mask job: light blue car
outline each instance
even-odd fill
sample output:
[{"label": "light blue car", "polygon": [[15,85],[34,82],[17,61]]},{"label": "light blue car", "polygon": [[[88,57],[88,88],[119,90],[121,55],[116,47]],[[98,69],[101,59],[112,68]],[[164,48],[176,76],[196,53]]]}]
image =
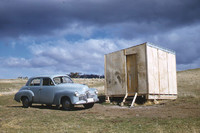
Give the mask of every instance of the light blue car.
[{"label": "light blue car", "polygon": [[25,86],[20,89],[15,95],[14,99],[18,102],[22,101],[23,107],[27,108],[32,105],[32,103],[46,104],[48,106],[55,105],[59,108],[61,103],[64,110],[69,110],[73,109],[74,105],[82,105],[86,108],[92,108],[94,104],[94,103],[99,101],[98,96],[97,97],[98,92],[96,89],[92,88],[88,88],[88,86],[80,84],[73,83],[73,82],[69,76],[65,75],[53,75],[51,76],[43,76],[33,77],[28,80]]}]

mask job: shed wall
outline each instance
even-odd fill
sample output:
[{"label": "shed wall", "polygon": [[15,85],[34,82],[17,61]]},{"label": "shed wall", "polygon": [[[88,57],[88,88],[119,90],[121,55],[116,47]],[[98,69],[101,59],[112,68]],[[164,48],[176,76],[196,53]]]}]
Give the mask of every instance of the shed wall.
[{"label": "shed wall", "polygon": [[168,75],[168,66],[167,61],[168,61],[167,57],[167,53],[161,50],[158,50],[158,56],[159,72],[159,81],[160,79],[159,88],[159,94],[168,94],[168,78],[169,80]]},{"label": "shed wall", "polygon": [[175,94],[176,96],[177,92],[177,83],[176,68],[176,59],[175,55],[169,53],[168,56],[168,70],[169,84],[169,94]]},{"label": "shed wall", "polygon": [[151,47],[147,47],[148,63],[147,61],[148,65],[148,77],[149,93],[152,94],[159,94],[160,83],[159,82],[159,71],[158,56],[158,49],[153,48]]},{"label": "shed wall", "polygon": [[176,98],[177,91],[176,74],[176,62],[175,55],[171,53],[161,50],[157,48],[151,47],[147,45],[147,61],[148,65],[147,66],[148,74],[148,78],[149,92],[148,92],[150,96],[147,98],[151,99],[155,98],[156,99],[172,99]]},{"label": "shed wall", "polygon": [[122,50],[120,51],[119,51],[105,55],[105,75],[106,79],[105,84],[106,84],[105,91],[106,95],[113,96],[121,95],[125,95],[126,94],[126,90],[125,69],[125,60],[124,51]]}]

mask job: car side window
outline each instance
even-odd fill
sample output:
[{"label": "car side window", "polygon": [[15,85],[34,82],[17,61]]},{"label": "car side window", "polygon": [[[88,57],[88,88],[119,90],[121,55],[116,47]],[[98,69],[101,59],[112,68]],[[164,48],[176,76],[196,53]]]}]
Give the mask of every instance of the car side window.
[{"label": "car side window", "polygon": [[49,78],[43,78],[43,86],[53,86],[54,85],[51,79]]},{"label": "car side window", "polygon": [[66,77],[62,77],[63,83],[73,83],[73,82],[70,78]]},{"label": "car side window", "polygon": [[55,77],[54,80],[55,84],[60,84],[61,82],[61,78],[59,77]]},{"label": "car side window", "polygon": [[40,86],[40,78],[36,78],[32,80],[30,84],[30,86]]},{"label": "car side window", "polygon": [[69,77],[63,76],[59,76],[61,77],[57,77],[53,78],[53,79],[55,83],[55,84],[68,83],[73,83],[73,82]]}]

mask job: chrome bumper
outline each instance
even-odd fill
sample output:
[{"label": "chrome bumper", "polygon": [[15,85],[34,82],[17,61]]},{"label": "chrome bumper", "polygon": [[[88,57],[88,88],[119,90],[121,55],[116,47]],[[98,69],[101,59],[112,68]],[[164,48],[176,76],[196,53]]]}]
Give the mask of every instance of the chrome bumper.
[{"label": "chrome bumper", "polygon": [[89,98],[85,100],[81,100],[77,102],[75,102],[75,105],[84,104],[90,103],[94,103],[99,101],[99,99]]}]

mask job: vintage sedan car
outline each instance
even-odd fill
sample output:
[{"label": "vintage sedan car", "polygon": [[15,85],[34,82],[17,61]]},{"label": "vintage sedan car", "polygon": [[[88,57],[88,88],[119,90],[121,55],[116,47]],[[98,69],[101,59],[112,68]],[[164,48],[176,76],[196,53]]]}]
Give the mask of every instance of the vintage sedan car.
[{"label": "vintage sedan car", "polygon": [[74,105],[82,105],[86,108],[92,108],[95,102],[99,101],[98,96],[97,97],[98,92],[97,90],[93,88],[89,88],[88,86],[80,84],[73,83],[72,79],[69,76],[65,75],[54,75],[50,76],[43,76],[33,77],[28,80],[25,86],[22,87],[15,95],[14,99],[18,102],[22,101],[22,103],[23,107],[27,108],[32,105],[32,103],[46,104],[47,106],[55,105],[59,108],[61,103],[64,110],[69,110],[73,109]]}]

